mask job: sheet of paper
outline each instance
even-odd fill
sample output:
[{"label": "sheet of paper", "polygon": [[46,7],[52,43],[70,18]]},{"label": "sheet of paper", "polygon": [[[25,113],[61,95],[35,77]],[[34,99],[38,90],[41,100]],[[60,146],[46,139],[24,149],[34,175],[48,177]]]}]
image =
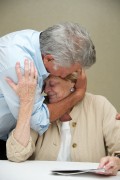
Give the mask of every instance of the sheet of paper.
[{"label": "sheet of paper", "polygon": [[85,169],[79,170],[52,170],[53,175],[54,174],[63,175],[74,175],[77,174],[75,175],[79,174],[90,173],[100,173],[98,172],[102,173],[106,171],[105,170],[104,168],[100,168],[96,169],[87,169],[83,170]]}]

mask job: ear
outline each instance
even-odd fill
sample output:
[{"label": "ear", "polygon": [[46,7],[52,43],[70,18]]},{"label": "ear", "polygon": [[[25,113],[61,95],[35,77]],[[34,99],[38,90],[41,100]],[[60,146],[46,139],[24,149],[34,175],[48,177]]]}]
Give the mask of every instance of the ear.
[{"label": "ear", "polygon": [[74,88],[75,87],[75,83],[70,81],[71,83],[71,88]]},{"label": "ear", "polygon": [[44,55],[43,58],[43,62],[45,66],[47,66],[49,62],[54,60],[53,56],[51,55]]}]

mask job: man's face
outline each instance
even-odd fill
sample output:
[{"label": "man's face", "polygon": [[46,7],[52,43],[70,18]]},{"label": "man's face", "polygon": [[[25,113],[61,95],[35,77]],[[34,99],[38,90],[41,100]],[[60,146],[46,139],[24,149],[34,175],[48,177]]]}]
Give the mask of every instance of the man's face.
[{"label": "man's face", "polygon": [[52,75],[59,76],[62,78],[64,78],[68,75],[74,72],[79,70],[80,69],[80,65],[77,63],[69,67],[66,67],[58,66],[54,68],[54,65],[53,68],[50,69],[50,72]]},{"label": "man's face", "polygon": [[55,64],[54,62],[55,62],[52,56],[51,55],[47,55],[43,57],[43,61],[46,69],[51,75],[58,76],[64,78],[68,75],[74,72],[76,72],[82,68],[80,64],[78,63],[76,63],[72,65],[69,67],[63,67]]},{"label": "man's face", "polygon": [[74,64],[69,67],[64,67],[57,65],[54,64],[54,62],[51,62],[47,64],[46,68],[48,72],[52,75],[62,77],[60,78],[64,78],[68,75],[74,72],[77,72],[80,68],[81,70],[81,67],[79,63]]}]

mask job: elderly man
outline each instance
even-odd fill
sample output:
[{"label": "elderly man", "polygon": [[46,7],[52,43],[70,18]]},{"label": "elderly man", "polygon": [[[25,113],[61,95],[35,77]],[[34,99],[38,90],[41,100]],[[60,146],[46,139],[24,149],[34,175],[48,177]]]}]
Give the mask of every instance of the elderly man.
[{"label": "elderly man", "polygon": [[[10,77],[14,81],[17,83],[17,78],[15,70],[15,65],[19,67],[21,63],[21,69],[24,74],[24,61],[25,61],[27,73],[29,74],[29,64],[27,59],[34,63],[37,69],[38,73],[38,81],[33,111],[31,118],[31,128],[38,132],[41,135],[46,131],[49,126],[50,122],[54,121],[64,114],[79,101],[84,97],[86,85],[86,80],[81,77],[81,67],[85,68],[90,66],[95,63],[96,59],[96,55],[94,46],[86,30],[76,23],[63,23],[52,26],[42,32],[40,32],[33,30],[24,30],[11,33],[0,38],[0,139],[5,140],[7,139],[9,133],[15,126],[18,115],[19,104],[19,100],[14,91],[10,88],[5,79],[6,77]],[[43,103],[44,99],[42,95],[42,88],[45,80],[50,73],[56,76],[65,77],[75,71],[78,71],[79,77],[76,86],[76,91],[72,93],[69,97],[57,103],[47,105]],[[83,83],[81,84],[81,79],[83,79]]]}]

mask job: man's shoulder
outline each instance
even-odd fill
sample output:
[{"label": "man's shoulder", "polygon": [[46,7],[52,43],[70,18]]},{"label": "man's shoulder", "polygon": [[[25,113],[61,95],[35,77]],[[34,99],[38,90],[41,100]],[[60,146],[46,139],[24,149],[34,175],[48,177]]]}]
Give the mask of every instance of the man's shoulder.
[{"label": "man's shoulder", "polygon": [[23,30],[15,31],[5,35],[0,38],[0,44],[3,43],[1,44],[6,44],[7,42],[7,45],[10,41],[11,43],[15,41],[19,41],[21,39],[25,39],[23,40],[27,39],[31,39],[31,37],[35,34],[40,34],[40,32],[35,30],[29,29],[25,29]]},{"label": "man's shoulder", "polygon": [[39,32],[39,31],[31,29],[22,29],[20,30],[15,31],[11,32],[10,32],[0,37],[2,38],[6,36],[10,36],[14,34],[24,34],[28,33]]},{"label": "man's shoulder", "polygon": [[39,31],[31,29],[25,29],[21,30],[10,33],[10,34],[14,33],[12,34],[23,34],[27,35],[27,34],[40,33]]}]

